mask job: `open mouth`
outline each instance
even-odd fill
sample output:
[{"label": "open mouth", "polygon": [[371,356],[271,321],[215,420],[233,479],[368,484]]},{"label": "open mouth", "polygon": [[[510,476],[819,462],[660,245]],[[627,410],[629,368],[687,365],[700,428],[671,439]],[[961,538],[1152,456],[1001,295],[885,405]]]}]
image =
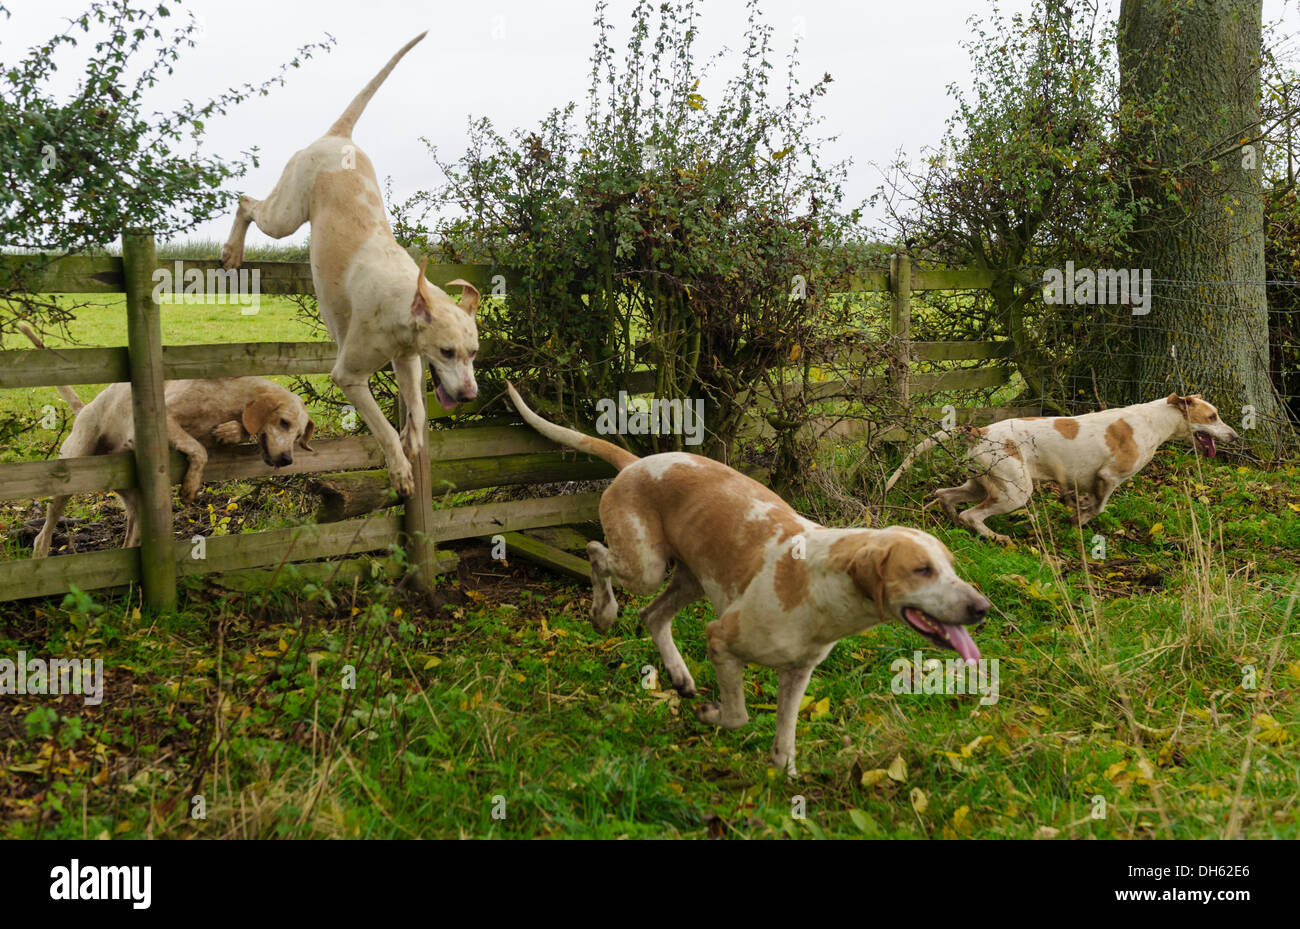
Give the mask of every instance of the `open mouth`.
[{"label": "open mouth", "polygon": [[965,627],[961,625],[943,623],[916,607],[905,607],[902,611],[903,618],[920,634],[938,646],[955,650],[965,661],[974,662],[980,658],[979,648]]},{"label": "open mouth", "polygon": [[1217,453],[1217,447],[1214,437],[1206,432],[1198,431],[1193,434],[1194,446],[1197,452],[1211,458],[1215,457]]},{"label": "open mouth", "polygon": [[445,389],[441,383],[436,370],[431,363],[429,367],[431,378],[435,387],[435,397],[444,410],[451,410],[456,407],[457,402]]}]

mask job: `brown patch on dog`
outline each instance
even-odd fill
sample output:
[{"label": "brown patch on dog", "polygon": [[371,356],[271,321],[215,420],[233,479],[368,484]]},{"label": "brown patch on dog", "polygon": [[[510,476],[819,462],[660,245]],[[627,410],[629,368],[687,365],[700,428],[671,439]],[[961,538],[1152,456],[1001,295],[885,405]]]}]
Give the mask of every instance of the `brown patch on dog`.
[{"label": "brown patch on dog", "polygon": [[1197,425],[1206,425],[1216,422],[1218,418],[1217,411],[1215,407],[1202,399],[1200,394],[1181,396],[1174,392],[1165,401],[1170,405],[1176,407],[1186,415],[1190,423]]},{"label": "brown patch on dog", "polygon": [[1077,420],[1070,418],[1058,418],[1053,421],[1053,428],[1064,437],[1067,439],[1073,439],[1078,435],[1079,427]]},{"label": "brown patch on dog", "polygon": [[[653,534],[652,544],[665,545],[700,578],[717,584],[732,597],[739,595],[764,567],[766,545],[773,541],[783,542],[805,531],[805,526],[790,506],[768,488],[721,463],[698,456],[688,456],[689,464],[672,465],[657,479],[651,469],[632,464],[617,477],[601,500],[601,516],[609,539],[619,530],[618,521],[623,512],[636,512],[643,522],[652,521],[645,531]],[[806,565],[786,565],[790,583],[786,596],[795,596]],[[755,505],[767,504],[766,512],[753,514]]]},{"label": "brown patch on dog", "polygon": [[806,557],[796,558],[788,551],[777,560],[774,573],[774,585],[778,599],[783,607],[788,610],[792,609],[807,600],[808,588],[808,570]]},{"label": "brown patch on dog", "polygon": [[1004,450],[1007,456],[1020,460],[1023,460],[1020,450],[1019,444],[1015,441],[1011,439],[1007,439],[1004,443]]},{"label": "brown patch on dog", "polygon": [[1028,416],[1026,417],[1021,417],[1017,418],[1017,421],[1034,421],[1046,419],[1049,417],[1035,416]]},{"label": "brown patch on dog", "polygon": [[1126,420],[1121,418],[1112,423],[1105,432],[1105,440],[1115,462],[1116,467],[1122,472],[1127,472],[1132,470],[1139,456],[1138,448],[1134,439],[1134,432],[1132,427]]},{"label": "brown patch on dog", "polygon": [[721,637],[724,643],[729,645],[734,643],[739,639],[741,630],[740,631],[739,610],[732,610],[725,613],[721,620]]},{"label": "brown patch on dog", "polygon": [[839,538],[831,545],[828,560],[829,566],[846,571],[861,594],[875,603],[879,615],[884,616],[885,586],[883,568],[889,556],[889,546],[869,535],[857,533]]},{"label": "brown patch on dog", "polygon": [[1194,425],[1209,425],[1218,421],[1217,410],[1210,404],[1200,399],[1196,394],[1190,398],[1194,401],[1187,409],[1189,422]]}]

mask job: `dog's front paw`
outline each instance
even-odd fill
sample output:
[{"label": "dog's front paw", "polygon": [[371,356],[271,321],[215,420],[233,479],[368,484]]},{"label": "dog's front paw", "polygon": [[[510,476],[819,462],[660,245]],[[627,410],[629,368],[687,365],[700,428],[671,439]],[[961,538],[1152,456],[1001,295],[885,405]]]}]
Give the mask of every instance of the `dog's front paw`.
[{"label": "dog's front paw", "polygon": [[402,497],[408,498],[413,496],[415,491],[414,472],[408,459],[403,456],[400,461],[390,462],[389,472],[392,486]]},{"label": "dog's front paw", "polygon": [[180,501],[186,505],[194,504],[201,485],[200,481],[193,482],[186,480],[182,485],[180,492]]},{"label": "dog's front paw", "polygon": [[594,594],[590,614],[591,623],[595,631],[602,634],[607,633],[614,625],[618,616],[618,605],[611,591],[604,591],[603,596],[599,593]]},{"label": "dog's front paw", "polygon": [[238,421],[233,420],[215,426],[212,430],[212,436],[218,443],[235,445],[243,442],[245,434],[243,427]]},{"label": "dog's front paw", "polygon": [[697,693],[695,682],[687,671],[680,683],[670,672],[670,677],[673,681],[673,685],[675,689],[681,697],[690,698],[695,697]]}]

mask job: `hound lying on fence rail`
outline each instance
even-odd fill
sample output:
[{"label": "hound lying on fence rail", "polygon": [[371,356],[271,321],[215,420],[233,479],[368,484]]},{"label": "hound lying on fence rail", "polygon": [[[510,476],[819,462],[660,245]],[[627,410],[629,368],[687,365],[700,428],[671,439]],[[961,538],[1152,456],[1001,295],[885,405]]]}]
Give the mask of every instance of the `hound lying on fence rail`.
[{"label": "hound lying on fence rail", "polygon": [[[480,298],[477,289],[463,279],[450,282],[463,288],[459,306],[443,291],[426,280],[425,273],[396,241],[386,216],[376,175],[370,159],[351,141],[351,131],[372,96],[406,52],[424,37],[423,33],[404,46],[364,88],[325,135],[291,157],[273,191],[263,201],[241,196],[232,231],[222,250],[222,264],[228,271],[242,264],[245,235],[251,222],[273,239],[288,236],[309,221],[311,225],[311,270],[321,316],[340,350],[331,374],[383,448],[392,485],[405,497],[414,493],[413,461],[421,454],[427,437],[421,356],[429,361],[439,402],[446,410],[478,396],[472,364],[479,345],[474,315]],[[391,361],[407,414],[400,436],[382,413],[368,386],[369,377]]]},{"label": "hound lying on fence rail", "polygon": [[593,579],[592,623],[599,632],[608,631],[619,613],[611,581],[641,596],[656,592],[671,562],[675,564],[669,586],[640,613],[677,691],[693,697],[696,686],[673,640],[670,626],[678,610],[707,595],[719,619],[707,625],[708,654],[716,669],[719,699],[696,710],[701,721],[731,729],[747,723],[742,674],[747,661],[779,669],[774,765],[794,775],[796,716],[812,672],[838,640],[890,619],[910,626],[934,644],[955,650],[968,662],[979,659],[979,649],[964,626],[983,622],[991,603],[955,573],[952,553],[936,538],[915,528],[827,529],[802,517],[765,486],[712,459],[681,453],[656,454],[640,459],[625,449],[543,420],[508,386],[511,399],[524,420],[549,439],[606,460],[621,471],[600,500],[600,516],[609,548],[594,540],[587,547]]},{"label": "hound lying on fence rail", "polygon": [[[1037,481],[1055,481],[1065,493],[1076,497],[1078,523],[1082,527],[1103,510],[1118,485],[1148,465],[1159,445],[1176,438],[1191,442],[1198,453],[1213,457],[1217,451],[1216,442],[1235,442],[1240,436],[1219,418],[1216,408],[1196,395],[1180,396],[1175,393],[1165,399],[1073,417],[1032,417],[1004,420],[982,428],[961,427],[961,432],[972,441],[966,457],[980,467],[980,473],[958,487],[941,488],[933,492],[951,519],[983,536],[1004,544],[1012,541],[1006,536],[995,533],[984,524],[987,517],[1012,512],[1026,505]],[[889,479],[885,489],[889,490],[917,458],[958,430],[937,432],[916,446]],[[956,503],[977,502],[976,506],[958,514]]]},{"label": "hound lying on fence rail", "polygon": [[[165,396],[169,445],[187,456],[188,465],[181,487],[182,500],[192,501],[201,485],[208,449],[220,444],[237,444],[255,437],[265,464],[276,469],[293,464],[295,446],[308,451],[315,427],[302,400],[290,391],[262,377],[167,381]],[[111,384],[87,405],[70,386],[57,388],[76,415],[71,433],[60,448],[60,459],[128,451],[134,444],[134,421],[130,383]],[[34,558],[48,555],[53,535],[69,496],[57,494],[50,499],[45,523],[34,543]],[[127,525],[124,548],[139,545],[138,492],[133,488],[116,490],[126,512]],[[19,327],[38,348],[46,348],[37,335],[26,326]]]}]

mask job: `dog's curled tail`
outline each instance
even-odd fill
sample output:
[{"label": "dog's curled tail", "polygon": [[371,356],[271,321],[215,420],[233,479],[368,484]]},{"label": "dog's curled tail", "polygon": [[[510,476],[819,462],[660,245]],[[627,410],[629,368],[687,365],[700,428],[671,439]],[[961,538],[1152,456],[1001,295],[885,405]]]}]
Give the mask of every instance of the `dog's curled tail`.
[{"label": "dog's curled tail", "polygon": [[353,100],[326,134],[330,136],[350,137],[356,123],[370,100],[397,64],[407,52],[427,35],[427,31],[417,36],[401,48]]},{"label": "dog's curled tail", "polygon": [[[56,388],[65,401],[75,414],[85,406],[84,402],[71,386],[61,385]],[[36,333],[26,323],[18,322],[18,327],[23,333],[38,349],[46,350],[46,346]]]},{"label": "dog's curled tail", "polygon": [[888,480],[885,486],[885,492],[889,491],[896,483],[904,472],[908,470],[920,456],[924,454],[937,445],[950,434],[946,430],[940,430],[923,441],[911,450]]},{"label": "dog's curled tail", "polygon": [[507,390],[514,406],[526,422],[544,436],[558,443],[598,457],[608,462],[620,471],[639,460],[637,456],[619,446],[549,422],[541,417],[527,406],[511,383],[507,381]]}]

